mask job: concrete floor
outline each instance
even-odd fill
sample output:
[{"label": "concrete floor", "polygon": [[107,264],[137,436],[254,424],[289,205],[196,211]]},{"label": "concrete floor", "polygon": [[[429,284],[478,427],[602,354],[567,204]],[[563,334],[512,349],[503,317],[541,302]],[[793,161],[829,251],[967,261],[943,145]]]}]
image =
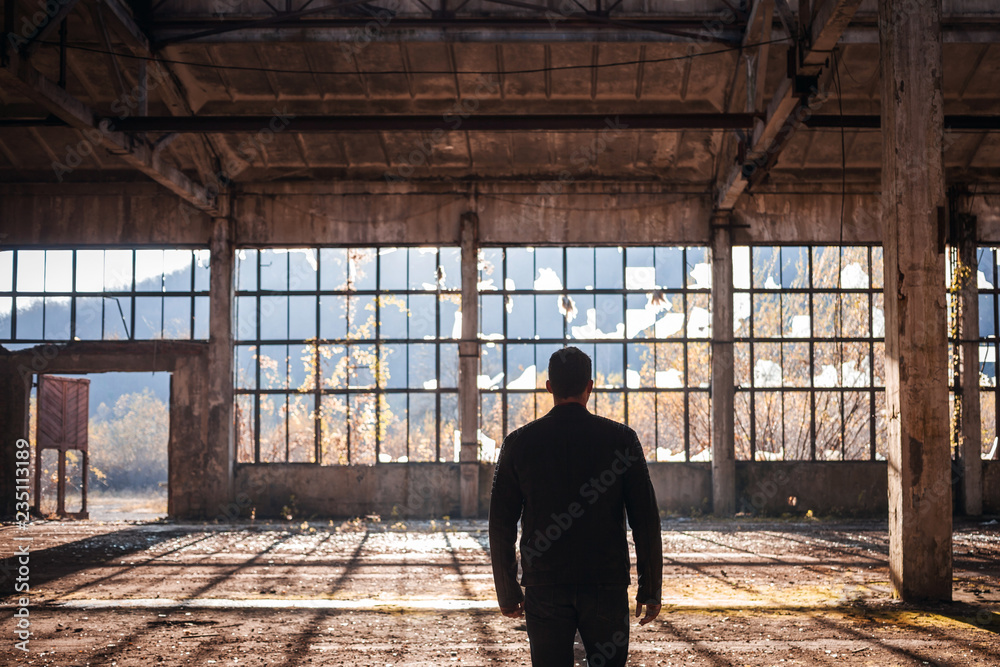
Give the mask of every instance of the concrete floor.
[{"label": "concrete floor", "polygon": [[[0,611],[0,663],[76,665],[443,665],[529,665],[523,621],[502,618],[495,610],[485,522],[387,520],[210,525],[122,522],[42,522],[24,529],[5,525],[0,531],[5,556],[25,543],[30,548],[30,652],[25,654],[14,647],[14,598],[7,593]],[[955,524],[955,603],[920,609],[891,600],[888,583],[886,527],[882,522],[697,521],[664,520],[664,611],[653,624],[632,628],[630,665],[942,665],[1000,665],[1000,526],[995,521]]]}]

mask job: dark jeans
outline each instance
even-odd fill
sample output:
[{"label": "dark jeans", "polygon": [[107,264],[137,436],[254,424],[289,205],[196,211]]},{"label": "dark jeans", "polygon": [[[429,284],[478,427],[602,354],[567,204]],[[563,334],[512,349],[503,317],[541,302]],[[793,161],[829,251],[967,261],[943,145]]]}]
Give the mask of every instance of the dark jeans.
[{"label": "dark jeans", "polygon": [[529,586],[525,588],[524,609],[533,667],[572,667],[574,663],[573,642],[578,629],[585,647],[589,667],[621,667],[625,665],[628,651],[629,617],[627,590],[625,585],[565,584]]}]

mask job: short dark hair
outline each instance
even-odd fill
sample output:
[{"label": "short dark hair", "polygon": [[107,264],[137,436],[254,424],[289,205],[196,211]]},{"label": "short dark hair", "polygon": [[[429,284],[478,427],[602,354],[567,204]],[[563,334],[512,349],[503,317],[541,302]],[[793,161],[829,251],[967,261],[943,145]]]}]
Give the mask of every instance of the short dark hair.
[{"label": "short dark hair", "polygon": [[587,384],[591,379],[592,367],[591,360],[588,355],[576,347],[569,346],[557,351],[550,356],[548,367],[548,376],[553,395],[562,399],[581,395],[586,390]]}]

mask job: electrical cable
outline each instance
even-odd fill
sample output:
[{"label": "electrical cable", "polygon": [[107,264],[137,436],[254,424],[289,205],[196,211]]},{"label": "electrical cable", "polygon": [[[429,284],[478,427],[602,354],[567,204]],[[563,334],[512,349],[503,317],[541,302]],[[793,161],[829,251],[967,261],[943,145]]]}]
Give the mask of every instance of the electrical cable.
[{"label": "electrical cable", "polygon": [[[753,47],[785,42],[788,39],[782,38],[746,45],[669,57],[648,59],[637,59],[606,63],[597,63],[542,67],[498,72],[497,70],[409,70],[335,71],[327,70],[272,68],[235,65],[222,65],[156,57],[76,45],[66,45],[68,49],[113,56],[126,59],[141,60],[164,64],[220,70],[283,74],[330,76],[346,76],[355,77],[361,74],[369,76],[384,75],[408,76],[417,75],[518,75],[577,70],[596,70],[616,67],[653,64],[689,60],[700,57],[730,53]],[[58,42],[39,40],[40,44],[59,46]]]}]

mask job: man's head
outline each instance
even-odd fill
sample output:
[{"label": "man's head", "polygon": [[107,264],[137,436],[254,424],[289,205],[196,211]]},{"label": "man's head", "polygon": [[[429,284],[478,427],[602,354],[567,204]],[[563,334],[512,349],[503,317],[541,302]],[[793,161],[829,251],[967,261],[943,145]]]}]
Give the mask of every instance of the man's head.
[{"label": "man's head", "polygon": [[553,395],[557,402],[564,401],[568,399],[581,399],[585,404],[594,385],[591,378],[592,370],[591,359],[577,347],[567,347],[557,351],[551,355],[548,366],[548,379],[545,386]]}]

